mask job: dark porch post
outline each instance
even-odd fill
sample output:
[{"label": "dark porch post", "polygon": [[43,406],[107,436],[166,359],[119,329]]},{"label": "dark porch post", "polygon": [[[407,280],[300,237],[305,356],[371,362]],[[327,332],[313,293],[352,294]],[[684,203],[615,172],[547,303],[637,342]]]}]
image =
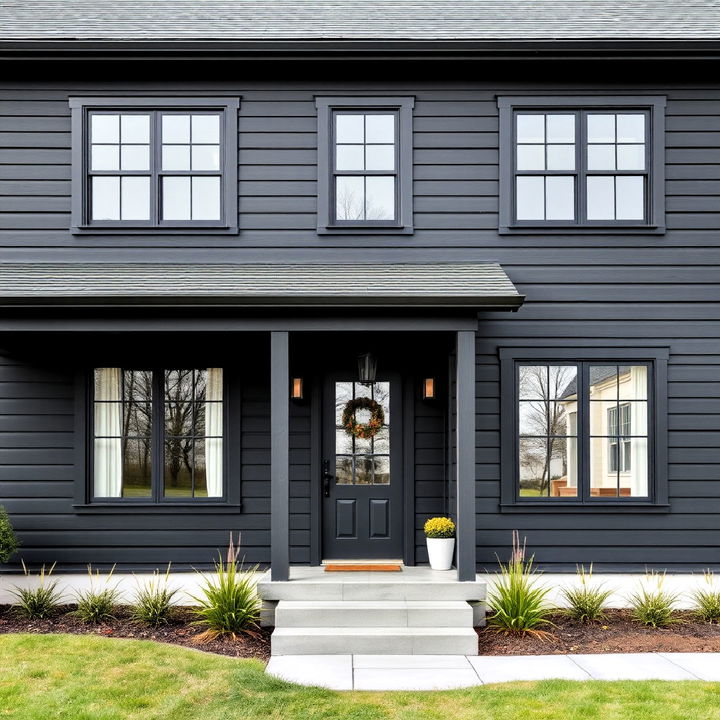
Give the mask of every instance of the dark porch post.
[{"label": "dark porch post", "polygon": [[289,579],[289,333],[285,331],[271,331],[271,338],[271,456],[270,460],[271,480],[271,578],[274,581],[285,581]]},{"label": "dark porch post", "polygon": [[457,572],[459,581],[474,581],[476,576],[476,545],[475,490],[475,362],[475,332],[459,331],[457,335],[457,363],[456,386],[457,413],[456,426],[457,509],[456,513],[457,523]]}]

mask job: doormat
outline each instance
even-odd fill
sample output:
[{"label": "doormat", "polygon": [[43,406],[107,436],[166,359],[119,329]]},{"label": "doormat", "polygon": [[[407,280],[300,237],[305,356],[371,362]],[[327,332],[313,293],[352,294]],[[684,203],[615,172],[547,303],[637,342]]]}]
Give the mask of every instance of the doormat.
[{"label": "doormat", "polygon": [[325,566],[325,572],[401,572],[402,570],[401,566],[396,564],[329,564]]}]

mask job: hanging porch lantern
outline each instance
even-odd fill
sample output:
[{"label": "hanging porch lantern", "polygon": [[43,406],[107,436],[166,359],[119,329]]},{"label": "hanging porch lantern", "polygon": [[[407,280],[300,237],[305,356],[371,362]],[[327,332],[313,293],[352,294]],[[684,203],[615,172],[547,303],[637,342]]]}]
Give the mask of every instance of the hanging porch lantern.
[{"label": "hanging porch lantern", "polygon": [[365,353],[365,354],[358,356],[358,368],[359,382],[363,384],[370,384],[375,383],[377,367],[377,358],[371,353]]}]

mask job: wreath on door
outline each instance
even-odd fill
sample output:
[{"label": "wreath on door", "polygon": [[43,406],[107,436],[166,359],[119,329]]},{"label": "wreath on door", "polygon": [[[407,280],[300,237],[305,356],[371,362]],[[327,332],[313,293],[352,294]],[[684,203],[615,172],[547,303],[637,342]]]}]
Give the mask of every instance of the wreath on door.
[{"label": "wreath on door", "polygon": [[[376,400],[366,397],[352,399],[348,401],[344,408],[341,421],[344,428],[347,434],[362,439],[368,439],[374,437],[384,425],[385,421],[385,415],[382,407]],[[356,418],[356,412],[359,410],[368,410],[370,413],[370,419],[365,423],[359,423]]]}]

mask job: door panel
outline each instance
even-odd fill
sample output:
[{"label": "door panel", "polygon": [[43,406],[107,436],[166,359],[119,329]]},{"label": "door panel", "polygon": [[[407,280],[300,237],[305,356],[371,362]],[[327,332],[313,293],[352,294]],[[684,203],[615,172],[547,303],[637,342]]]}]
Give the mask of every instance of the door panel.
[{"label": "door panel", "polygon": [[[346,377],[334,376],[327,379],[324,391],[323,454],[325,470],[323,480],[323,558],[328,559],[399,558],[403,557],[402,456],[400,384],[398,379],[382,378],[371,384],[362,384]],[[384,424],[369,433],[353,433],[342,424],[343,413],[348,402],[358,398],[369,398],[381,406],[384,416]],[[370,420],[370,410],[358,409],[354,416],[357,423],[364,424]]]}]

